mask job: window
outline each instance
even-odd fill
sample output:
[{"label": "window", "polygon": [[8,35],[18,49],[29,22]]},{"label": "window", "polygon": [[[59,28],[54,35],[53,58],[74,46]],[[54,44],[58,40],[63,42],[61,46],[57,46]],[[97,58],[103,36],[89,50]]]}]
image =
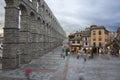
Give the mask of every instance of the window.
[{"label": "window", "polygon": [[87,41],[87,37],[85,37],[86,42]]},{"label": "window", "polygon": [[78,34],[77,37],[79,36]]},{"label": "window", "polygon": [[75,41],[72,41],[72,43],[75,43]]},{"label": "window", "polygon": [[101,35],[102,34],[100,30],[98,34]]},{"label": "window", "polygon": [[93,46],[96,46],[96,43],[94,41]]},{"label": "window", "polygon": [[93,35],[96,35],[96,33],[97,32],[93,31]]},{"label": "window", "polygon": [[105,39],[106,42],[109,40]]},{"label": "window", "polygon": [[87,41],[85,44],[86,45],[88,45]]},{"label": "window", "polygon": [[95,37],[94,39],[93,37],[93,41],[96,41]]},{"label": "window", "polygon": [[102,45],[100,41],[99,43],[99,47],[103,46]]},{"label": "window", "polygon": [[80,41],[77,41],[78,44],[80,44]]},{"label": "window", "polygon": [[101,37],[100,39],[99,37],[99,41],[102,41]]}]

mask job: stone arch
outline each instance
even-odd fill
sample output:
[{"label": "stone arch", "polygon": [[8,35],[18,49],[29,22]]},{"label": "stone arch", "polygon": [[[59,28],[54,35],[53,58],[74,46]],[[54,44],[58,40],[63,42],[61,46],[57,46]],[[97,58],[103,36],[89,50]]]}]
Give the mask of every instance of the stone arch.
[{"label": "stone arch", "polygon": [[49,17],[51,17],[51,15],[52,14],[48,13]]},{"label": "stone arch", "polygon": [[37,17],[37,24],[39,32],[38,30],[39,34],[41,31],[41,25],[42,21],[41,17]]},{"label": "stone arch", "polygon": [[35,18],[35,14],[32,10],[29,15],[30,15],[30,28],[32,31],[30,32],[34,32],[34,29],[36,25],[34,24],[36,24],[35,20],[36,22]]},{"label": "stone arch", "polygon": [[36,51],[37,56],[38,56],[42,55],[40,53],[43,47],[42,40],[42,36],[43,38],[42,33],[42,23],[41,25],[42,20],[41,16],[38,16],[37,19],[37,42],[40,42],[38,43],[37,44],[37,53]]},{"label": "stone arch", "polygon": [[46,10],[45,9],[45,7],[43,3],[42,5],[42,11]]},{"label": "stone arch", "polygon": [[35,14],[32,10],[29,15],[30,16],[29,20],[30,18],[30,31],[33,32],[34,31],[35,23],[36,25],[35,20]]},{"label": "stone arch", "polygon": [[39,21],[41,21],[41,18],[39,17],[36,19]]},{"label": "stone arch", "polygon": [[42,23],[45,24],[45,21],[43,19]]},{"label": "stone arch", "polygon": [[46,8],[46,13],[48,13],[48,10]]},{"label": "stone arch", "polygon": [[52,15],[51,14],[51,19],[53,19]]},{"label": "stone arch", "polygon": [[29,41],[28,42],[29,38],[29,18],[28,11],[28,7],[25,7],[27,6],[23,3],[22,3],[20,4],[19,5],[19,27],[20,25],[19,30],[19,46],[21,54],[20,55],[20,59],[19,59],[21,64],[27,63],[27,62],[31,61],[31,58],[29,54],[30,53],[28,49],[25,47],[29,47],[29,43],[28,45]]},{"label": "stone arch", "polygon": [[22,4],[20,4],[19,7],[21,11],[22,15],[27,15],[27,8]]},{"label": "stone arch", "polygon": [[35,20],[35,13],[31,11],[30,14],[30,18]]},{"label": "stone arch", "polygon": [[[3,69],[13,69],[18,67],[19,65],[19,60],[21,64],[22,64],[30,62],[34,57],[38,58],[38,55],[41,55],[47,52],[49,51],[47,50],[54,49],[54,48],[59,45],[56,43],[60,43],[60,38],[63,39],[64,39],[65,32],[63,31],[60,33],[64,33],[62,36],[63,38],[59,37],[58,39],[59,34],[57,32],[58,29],[56,28],[60,27],[60,26],[58,22],[57,23],[54,21],[57,21],[55,16],[54,16],[44,0],[5,0],[6,4],[5,11],[5,16],[4,37],[4,46],[5,44],[3,51],[3,59],[2,64]],[[20,61],[18,56],[18,55],[20,55]],[[47,8],[48,12],[47,14],[46,10]],[[38,18],[39,15],[42,18]],[[47,25],[47,22],[51,22],[49,23]],[[41,34],[40,31],[39,31],[41,28]],[[20,29],[18,29],[19,27],[20,25]],[[42,19],[41,20],[41,21],[38,20]],[[37,4],[38,1],[38,6]],[[40,48],[38,47],[41,46]],[[51,16],[51,20],[50,18]],[[50,26],[51,24],[51,28]],[[39,42],[39,46],[38,44]],[[37,54],[34,54],[35,53]]]},{"label": "stone arch", "polygon": [[47,24],[46,22],[47,28],[49,26],[48,22]]},{"label": "stone arch", "polygon": [[32,10],[29,15],[30,15],[30,35],[31,39],[30,37],[31,45],[31,56],[32,58],[36,58],[37,56],[37,54],[35,54],[37,50],[37,44],[36,46],[37,36],[37,28],[36,30],[37,26],[37,22],[36,15]]},{"label": "stone arch", "polygon": [[19,29],[23,28],[22,27],[22,24],[24,23],[28,23],[26,21],[27,12],[27,8],[22,4],[20,4],[19,7]]},{"label": "stone arch", "polygon": [[34,12],[30,12],[30,16],[35,16]]}]

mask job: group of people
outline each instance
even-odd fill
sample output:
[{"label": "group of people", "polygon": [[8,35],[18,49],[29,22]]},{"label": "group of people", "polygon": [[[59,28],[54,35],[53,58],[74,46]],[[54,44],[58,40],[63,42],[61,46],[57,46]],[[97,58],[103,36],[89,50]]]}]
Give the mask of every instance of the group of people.
[{"label": "group of people", "polygon": [[[85,63],[87,59],[86,50],[87,49],[83,49],[81,52],[80,50],[76,51],[76,52],[75,56],[76,54],[76,59],[79,59],[81,55],[82,55],[82,56],[84,60]],[[73,55],[71,54],[75,54],[68,49],[70,48],[66,48],[62,47],[62,50],[61,57],[65,59],[65,57],[71,55],[69,54]]]},{"label": "group of people", "polygon": [[80,51],[79,49],[77,52],[77,59],[81,58],[79,57],[82,56],[84,60],[85,63],[87,59],[86,50],[87,49],[83,49],[83,50]]},{"label": "group of people", "polygon": [[69,48],[62,48],[62,50],[61,57],[66,58],[64,57],[70,55],[70,51]]}]

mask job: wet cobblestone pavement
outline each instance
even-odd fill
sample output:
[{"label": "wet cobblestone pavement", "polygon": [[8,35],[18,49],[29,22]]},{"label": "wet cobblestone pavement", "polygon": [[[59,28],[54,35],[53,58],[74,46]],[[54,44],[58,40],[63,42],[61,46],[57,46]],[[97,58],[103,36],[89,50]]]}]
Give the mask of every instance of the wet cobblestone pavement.
[{"label": "wet cobblestone pavement", "polygon": [[83,80],[120,80],[120,58],[113,57],[109,56],[100,56],[93,59],[87,59],[86,63],[85,61],[84,63],[83,58],[77,59],[76,60],[76,56],[68,56],[64,59],[60,57],[61,49],[61,47],[59,47],[53,51],[55,52],[51,52],[47,54],[46,54],[38,59],[33,60],[33,61],[28,64],[25,65],[18,69],[10,71],[0,72],[0,80],[27,80],[24,70],[28,68],[30,68],[34,71],[31,73],[30,74],[30,80],[79,80],[80,75],[81,76],[85,79]]},{"label": "wet cobblestone pavement", "polygon": [[83,76],[84,80],[120,80],[120,59],[118,58],[112,57],[114,58],[110,57],[108,60],[107,57],[98,57],[94,59],[90,59],[85,62],[84,62],[82,58],[77,60],[76,58],[70,57],[68,70],[67,79],[68,80],[79,80],[79,76]]}]

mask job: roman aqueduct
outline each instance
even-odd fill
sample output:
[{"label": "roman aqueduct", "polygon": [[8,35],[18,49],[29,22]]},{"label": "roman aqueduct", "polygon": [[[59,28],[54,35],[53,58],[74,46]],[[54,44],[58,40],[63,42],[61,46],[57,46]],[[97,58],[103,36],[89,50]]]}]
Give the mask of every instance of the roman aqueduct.
[{"label": "roman aqueduct", "polygon": [[65,38],[65,33],[54,15],[44,0],[5,0],[6,4],[5,11],[5,18],[4,37],[4,43],[3,41],[4,46],[3,53],[3,57],[2,66],[3,70],[10,69],[14,69],[19,67],[21,63],[22,64],[29,63],[32,59],[37,58],[42,55],[48,52],[61,44]]}]

